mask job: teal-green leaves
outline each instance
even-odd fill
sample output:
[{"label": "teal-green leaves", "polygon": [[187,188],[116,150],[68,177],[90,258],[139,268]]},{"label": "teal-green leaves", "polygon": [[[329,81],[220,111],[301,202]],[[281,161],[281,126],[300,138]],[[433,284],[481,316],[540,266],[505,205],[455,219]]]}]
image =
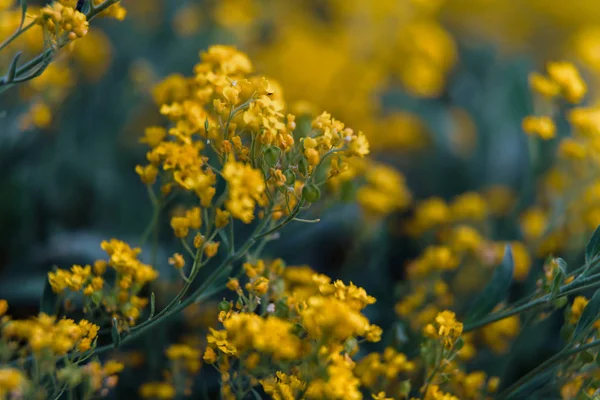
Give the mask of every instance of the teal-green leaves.
[{"label": "teal-green leaves", "polygon": [[595,230],[586,247],[585,252],[585,261],[587,265],[595,258],[600,254],[600,226]]}]

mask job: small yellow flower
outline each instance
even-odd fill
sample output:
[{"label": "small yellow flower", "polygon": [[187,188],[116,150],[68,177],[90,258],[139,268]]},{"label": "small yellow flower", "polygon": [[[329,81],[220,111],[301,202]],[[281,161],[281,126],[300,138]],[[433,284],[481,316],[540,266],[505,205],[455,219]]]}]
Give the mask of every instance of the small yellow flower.
[{"label": "small yellow flower", "polygon": [[529,75],[529,84],[532,90],[548,98],[551,98],[558,95],[560,92],[560,86],[555,82],[536,72],[534,72]]},{"label": "small yellow flower", "polygon": [[179,238],[184,238],[188,235],[190,226],[189,224],[189,220],[185,217],[176,217],[178,216],[171,218],[171,227],[173,228],[175,236]]},{"label": "small yellow flower", "polygon": [[155,183],[158,173],[158,169],[154,165],[150,164],[145,166],[137,165],[135,168],[135,172],[140,176],[140,180],[145,184],[151,185]]},{"label": "small yellow flower", "polygon": [[556,82],[561,89],[562,93],[567,100],[572,103],[579,103],[585,95],[587,91],[587,87],[580,75],[578,70],[572,63],[564,61],[552,62],[547,64],[547,71],[550,78],[555,82]]},{"label": "small yellow flower", "polygon": [[179,253],[174,253],[173,256],[168,259],[169,264],[173,266],[177,269],[182,269],[185,265],[185,260],[183,256]]},{"label": "small yellow flower", "polygon": [[0,317],[4,315],[5,315],[8,310],[8,302],[4,299],[0,299]]},{"label": "small yellow flower", "polygon": [[556,133],[556,127],[553,121],[550,117],[546,116],[528,116],[523,119],[522,125],[522,129],[528,134],[532,135],[536,135],[545,140],[548,140],[554,138]]},{"label": "small yellow flower", "polygon": [[572,324],[576,324],[579,320],[583,312],[589,301],[583,296],[577,296],[573,301],[570,311],[570,317],[569,322]]},{"label": "small yellow flower", "polygon": [[231,212],[219,209],[218,209],[216,211],[215,222],[215,226],[219,229],[224,227],[229,223]]},{"label": "small yellow flower", "polygon": [[217,253],[219,248],[220,242],[212,242],[212,241],[207,243],[204,249],[204,251],[205,255],[209,258],[214,257]]},{"label": "small yellow flower", "polygon": [[194,238],[193,243],[194,247],[197,249],[201,248],[205,241],[205,240],[204,236],[199,233],[197,233]]},{"label": "small yellow flower", "polygon": [[217,356],[216,352],[210,347],[207,347],[203,356],[203,360],[208,364],[212,364],[216,362]]},{"label": "small yellow flower", "polygon": [[226,285],[227,288],[232,291],[237,291],[239,288],[240,287],[239,280],[235,278],[230,278]]}]

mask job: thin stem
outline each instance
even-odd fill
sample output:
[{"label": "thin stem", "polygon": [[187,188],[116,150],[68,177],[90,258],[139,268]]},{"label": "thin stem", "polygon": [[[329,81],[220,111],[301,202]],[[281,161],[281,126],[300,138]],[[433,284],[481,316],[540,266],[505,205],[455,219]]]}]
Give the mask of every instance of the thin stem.
[{"label": "thin stem", "polygon": [[498,399],[505,399],[515,392],[521,387],[533,378],[553,366],[560,361],[571,356],[589,349],[600,346],[600,339],[586,344],[571,348],[572,349],[564,349],[548,359],[538,366],[526,374],[498,395]]},{"label": "thin stem", "polygon": [[550,294],[545,295],[528,303],[504,311],[493,313],[482,319],[474,323],[466,325],[464,329],[465,332],[471,331],[492,323],[529,310],[541,306],[549,304],[553,300],[570,295],[571,294],[600,286],[600,273],[580,280],[574,281],[569,284],[562,286],[558,294],[554,297]]},{"label": "thin stem", "polygon": [[33,21],[23,27],[22,27],[16,31],[9,37],[3,42],[0,45],[0,51],[4,49],[6,47],[22,34],[29,30],[31,28],[36,25],[36,20],[34,19]]},{"label": "thin stem", "polygon": [[261,234],[256,238],[258,238],[269,235],[279,230],[296,218],[296,216],[300,213],[302,205],[304,204],[304,200],[301,200],[296,206],[291,214],[282,222],[278,225],[271,229]]},{"label": "thin stem", "polygon": [[231,254],[235,253],[234,234],[234,222],[233,217],[230,216],[229,227],[228,226],[229,238],[228,237],[229,245],[229,250],[230,254]]}]

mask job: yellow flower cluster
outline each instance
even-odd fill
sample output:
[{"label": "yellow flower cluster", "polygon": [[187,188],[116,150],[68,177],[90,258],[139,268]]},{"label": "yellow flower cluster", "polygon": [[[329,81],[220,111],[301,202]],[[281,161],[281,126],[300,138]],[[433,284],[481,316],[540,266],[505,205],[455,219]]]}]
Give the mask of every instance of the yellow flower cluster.
[{"label": "yellow flower cluster", "polygon": [[[45,31],[55,40],[57,46],[64,45],[63,41],[71,41],[84,36],[88,33],[89,24],[85,15],[75,9],[76,4],[71,1],[64,1],[60,2],[55,2],[42,8],[40,15],[38,18],[38,23],[43,26]],[[67,3],[67,6],[61,3]]]},{"label": "yellow flower cluster", "polygon": [[92,348],[99,329],[97,325],[93,324],[86,320],[81,320],[78,324],[70,319],[61,319],[41,313],[39,316],[28,320],[16,320],[7,322],[2,329],[2,336],[10,340],[23,341],[30,350],[37,354],[44,352],[60,356],[65,354],[72,350],[76,349],[82,353]]},{"label": "yellow flower cluster", "polygon": [[435,322],[432,324],[428,324],[424,329],[424,334],[425,336],[441,340],[446,348],[451,349],[462,333],[463,329],[463,324],[457,321],[454,313],[446,310],[439,313],[435,318]]},{"label": "yellow flower cluster", "polygon": [[[361,311],[376,300],[362,288],[318,274],[308,267],[286,267],[280,259],[269,263],[259,260],[254,263],[247,262],[242,266],[249,283],[242,287],[238,278],[231,278],[226,286],[239,296],[235,303],[221,302],[219,320],[223,325],[223,330],[211,329],[207,337],[207,346],[203,358],[208,364],[217,364],[223,381],[222,394],[225,398],[234,398],[232,390],[246,384],[238,379],[245,374],[258,379],[266,392],[275,398],[292,399],[302,393],[305,398],[312,399],[326,398],[331,399],[362,398],[360,392],[360,380],[355,374],[355,364],[350,357],[358,351],[358,340],[362,338],[375,342],[380,340],[381,328],[371,324]],[[400,368],[400,355],[389,361]],[[239,368],[233,368],[234,360],[239,360]]]},{"label": "yellow flower cluster", "polygon": [[[253,54],[268,73],[283,84],[289,97],[297,106],[298,114],[320,107],[328,109],[366,131],[370,141],[379,149],[389,150],[388,143],[401,150],[419,148],[425,140],[422,125],[414,115],[396,111],[384,115],[380,101],[381,89],[392,79],[414,96],[435,97],[443,92],[447,76],[456,62],[457,52],[454,40],[438,21],[437,14],[444,2],[413,1],[400,3],[388,0],[373,2],[325,0],[321,8],[330,11],[325,21],[318,8],[308,7],[299,0],[293,0],[284,4],[266,5],[256,0],[235,0],[216,5],[212,11],[212,16],[218,24],[233,32],[238,40]],[[253,33],[264,26],[273,31],[273,40],[266,42]],[[315,106],[306,106],[308,100]]]},{"label": "yellow flower cluster", "polygon": [[388,394],[394,394],[396,397],[401,398],[408,395],[407,390],[411,388],[407,385],[396,387],[396,382],[410,377],[413,372],[417,370],[417,366],[414,361],[409,361],[406,355],[397,351],[391,347],[386,347],[383,353],[369,353],[365,357],[358,361],[354,372],[361,382],[361,385],[367,388],[373,393],[377,393],[381,391]]},{"label": "yellow flower cluster", "polygon": [[[596,172],[599,159],[595,150],[600,146],[600,113],[597,107],[577,106],[565,112],[570,128],[570,136],[562,135],[555,149],[557,156],[541,180],[537,203],[521,213],[521,229],[528,245],[540,256],[550,255],[568,249],[581,247],[583,238],[600,224],[600,210],[598,203],[600,188],[597,182],[598,176]],[[558,92],[569,101],[575,103],[580,102],[585,92],[585,84],[572,64],[561,62],[548,64],[548,79],[560,88]],[[545,101],[544,107],[554,109],[560,106],[554,97]],[[552,117],[542,117],[547,119],[553,124]],[[534,91],[540,89],[533,86]]]},{"label": "yellow flower cluster", "polygon": [[201,352],[198,350],[188,345],[184,344],[173,344],[167,348],[166,353],[167,358],[172,361],[182,363],[188,373],[193,374],[197,373],[200,369],[201,365],[200,358],[201,360]]},{"label": "yellow flower cluster", "polygon": [[[512,207],[512,196],[506,188],[498,186],[481,193],[467,192],[457,196],[448,203],[440,198],[434,197],[426,199],[417,204],[414,215],[405,228],[412,237],[431,238],[420,256],[409,262],[406,269],[408,281],[408,289],[394,308],[400,317],[408,322],[413,329],[421,330],[443,309],[464,306],[465,293],[480,292],[480,283],[488,278],[489,268],[501,264],[506,243],[489,240],[485,237],[493,225],[493,218],[505,215]],[[489,331],[478,333],[483,341],[497,353],[508,349],[507,342],[519,332],[518,320],[510,319],[486,327]],[[529,249],[522,242],[512,241],[511,246],[514,264],[513,278],[522,282],[528,276],[532,263]],[[461,357],[469,358],[474,355],[475,347],[466,345]]]},{"label": "yellow flower cluster", "polygon": [[223,168],[223,176],[229,186],[229,195],[228,199],[225,203],[226,208],[230,212],[232,216],[241,220],[245,223],[250,223],[254,218],[254,212],[257,204],[261,206],[265,206],[268,200],[265,194],[266,187],[262,173],[260,171],[242,163],[230,161]]},{"label": "yellow flower cluster", "polygon": [[171,383],[163,382],[147,382],[142,385],[139,390],[140,396],[145,399],[158,399],[165,400],[174,398],[176,395],[176,391]]},{"label": "yellow flower cluster", "polygon": [[[170,118],[169,128],[156,126],[148,127],[142,140],[152,149],[147,153],[148,165],[137,165],[136,171],[144,183],[151,185],[160,179],[162,194],[166,196],[176,188],[195,193],[204,209],[215,207],[219,212],[213,214],[218,229],[225,225],[223,211],[245,223],[251,223],[256,217],[278,219],[301,207],[300,201],[311,203],[317,200],[320,194],[318,186],[344,169],[348,159],[364,157],[368,152],[368,143],[362,133],[355,133],[325,112],[313,121],[313,130],[298,133],[294,115],[285,113],[286,107],[280,86],[273,81],[251,75],[253,68],[248,56],[232,47],[219,45],[211,47],[200,54],[201,62],[194,67],[194,77],[188,78],[178,75],[170,76],[156,86],[153,94],[162,114]],[[185,220],[171,220],[177,236],[186,237]],[[226,182],[226,193],[213,204],[218,178]],[[330,156],[331,162],[323,163],[327,171],[316,180],[316,166]]]},{"label": "yellow flower cluster", "polygon": [[374,163],[370,163],[364,174],[366,183],[358,189],[356,196],[357,202],[365,209],[367,213],[375,215],[387,215],[395,211],[401,210],[407,207],[411,201],[411,195],[405,181],[404,176],[394,169],[383,164]]},{"label": "yellow flower cluster", "polygon": [[[118,319],[127,326],[134,325],[142,310],[147,305],[148,300],[137,296],[143,287],[158,278],[158,272],[151,266],[143,263],[138,259],[141,249],[137,248],[132,248],[125,242],[115,239],[108,241],[103,241],[101,246],[108,256],[108,260],[96,260],[93,265],[80,266],[75,264],[70,270],[58,269],[48,274],[48,278],[53,291],[59,294],[67,294],[81,291],[86,298],[87,309],[94,310],[101,308],[109,317]],[[115,273],[113,284],[108,284],[105,277],[108,268],[114,269]]]},{"label": "yellow flower cluster", "polygon": [[[124,368],[124,364],[117,361],[109,360],[103,365],[97,361],[92,361],[85,365],[83,368],[84,373],[88,376],[89,384],[93,393],[99,392],[102,395],[106,395],[109,389],[114,388],[118,382],[118,375]],[[64,374],[67,379],[68,370],[65,370]]]},{"label": "yellow flower cluster", "polygon": [[260,382],[266,394],[268,394],[274,400],[289,400],[299,398],[301,394],[305,391],[306,385],[295,376],[291,375],[286,375],[285,373],[278,371],[275,376],[265,379]]},{"label": "yellow flower cluster", "polygon": [[281,360],[293,360],[299,357],[301,353],[301,341],[292,331],[293,326],[290,322],[271,316],[264,318],[254,314],[238,313],[240,314],[234,314],[223,323],[225,331],[215,331],[208,336],[208,343],[218,345],[219,338],[223,336],[227,338],[227,346],[218,346],[220,351],[222,347],[227,351],[239,356],[249,351],[256,351],[267,356],[272,356],[276,361]]},{"label": "yellow flower cluster", "polygon": [[2,367],[4,368],[0,368],[0,399],[5,399],[16,398],[20,396],[25,390],[25,386],[27,385],[27,381],[25,377],[22,372],[17,369],[13,368],[6,368]]},{"label": "yellow flower cluster", "polygon": [[[572,103],[580,103],[587,91],[587,86],[574,65],[565,61],[547,63],[547,72],[548,76],[544,76],[538,73],[532,73],[529,77],[530,88],[537,94],[541,95],[547,101],[559,96],[563,97],[568,101]],[[546,140],[554,138],[556,134],[556,126],[551,116],[544,115],[542,116],[527,116],[523,121],[522,125],[523,129],[527,134],[540,137],[542,139]],[[563,150],[568,153],[569,149]]]}]

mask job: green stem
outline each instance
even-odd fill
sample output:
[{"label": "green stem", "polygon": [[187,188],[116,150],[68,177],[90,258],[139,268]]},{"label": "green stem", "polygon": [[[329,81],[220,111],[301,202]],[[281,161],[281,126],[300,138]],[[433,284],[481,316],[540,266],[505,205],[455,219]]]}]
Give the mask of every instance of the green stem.
[{"label": "green stem", "polygon": [[296,206],[291,214],[282,222],[273,228],[263,233],[256,237],[259,238],[269,235],[279,230],[296,218],[297,215],[299,214],[304,203],[304,200],[301,200]]},{"label": "green stem", "polygon": [[600,273],[577,281],[574,281],[569,284],[562,286],[559,292],[556,296],[549,294],[543,296],[528,303],[503,311],[494,313],[474,323],[466,325],[464,329],[465,332],[471,331],[492,323],[529,310],[537,307],[546,305],[550,303],[554,300],[581,291],[600,286]]},{"label": "green stem", "polygon": [[548,359],[538,366],[526,374],[498,395],[499,400],[508,398],[512,394],[536,376],[553,366],[560,361],[578,353],[585,351],[592,348],[600,346],[600,339],[586,344],[571,348],[572,349],[564,349]]},{"label": "green stem", "polygon": [[0,45],[0,51],[4,49],[6,47],[22,34],[29,30],[31,28],[36,25],[36,20],[34,20],[24,27],[21,27],[16,31],[1,44]]}]

